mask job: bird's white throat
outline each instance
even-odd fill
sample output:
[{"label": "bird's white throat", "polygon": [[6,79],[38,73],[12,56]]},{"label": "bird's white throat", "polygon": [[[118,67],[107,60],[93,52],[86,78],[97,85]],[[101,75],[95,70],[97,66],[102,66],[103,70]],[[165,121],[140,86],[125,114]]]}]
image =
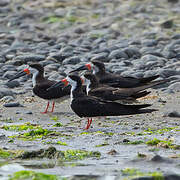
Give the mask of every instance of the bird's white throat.
[{"label": "bird's white throat", "polygon": [[32,74],[33,74],[32,80],[33,86],[34,88],[36,84],[36,78],[39,72],[37,69],[29,67],[29,69],[31,73]]},{"label": "bird's white throat", "polygon": [[91,81],[88,79],[86,79],[86,90],[87,96],[90,90]]},{"label": "bird's white throat", "polygon": [[99,68],[98,67],[93,65],[92,67],[93,71],[93,74],[95,74],[99,72]]},{"label": "bird's white throat", "polygon": [[73,100],[73,92],[76,88],[77,86],[77,82],[68,77],[66,78],[69,83],[71,86],[71,90],[70,97],[72,103]]}]

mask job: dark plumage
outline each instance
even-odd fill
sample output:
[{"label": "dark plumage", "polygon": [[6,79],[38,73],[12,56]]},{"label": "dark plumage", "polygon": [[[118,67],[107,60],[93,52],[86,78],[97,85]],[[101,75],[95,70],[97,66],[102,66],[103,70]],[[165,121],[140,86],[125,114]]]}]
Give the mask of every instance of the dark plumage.
[{"label": "dark plumage", "polygon": [[[32,75],[33,89],[33,93],[39,97],[43,99],[48,100],[52,100],[53,102],[53,104],[51,112],[55,111],[54,110],[55,101],[56,102],[60,102],[68,98],[68,97],[70,93],[70,86],[68,86],[64,88],[64,86],[58,86],[57,88],[53,88],[49,90],[46,89],[50,88],[53,84],[57,83],[57,81],[50,80],[44,77],[44,69],[42,65],[37,63],[31,63],[33,64],[29,64],[29,68],[25,69],[14,76],[11,80],[15,79],[23,75],[31,73],[33,76]],[[43,113],[47,113],[49,106],[49,101],[48,102],[47,107]]]},{"label": "dark plumage", "polygon": [[87,64],[80,67],[72,71],[72,72],[84,70],[93,70],[93,74],[95,74],[99,81],[99,83],[104,84],[108,84],[109,86],[123,88],[132,88],[144,85],[154,80],[160,76],[158,75],[154,76],[145,78],[140,78],[128,77],[124,77],[118,74],[117,74],[106,72],[104,63],[101,62],[96,60],[92,60],[90,64]]},{"label": "dark plumage", "polygon": [[143,97],[150,93],[151,92],[144,91],[145,89],[150,88],[156,85],[158,85],[165,82],[164,80],[149,82],[148,84],[133,88],[115,88],[104,84],[100,84],[96,76],[93,74],[89,72],[87,72],[84,74],[85,80],[86,78],[85,82],[87,82],[87,91],[88,95],[99,97],[105,100],[112,101],[116,101],[120,102],[127,103],[135,102],[137,98]]},{"label": "dark plumage", "polygon": [[[69,75],[64,81],[68,81],[71,86],[72,86],[71,91],[71,107],[74,112],[80,117],[86,117],[90,118],[100,116],[113,116],[128,115],[145,113],[149,113],[153,111],[154,110],[142,110],[140,109],[145,108],[150,106],[152,106],[148,104],[136,105],[123,105],[119,103],[106,101],[101,99],[102,98],[97,98],[92,96],[88,96],[82,92],[82,83],[80,77],[76,75]],[[88,119],[88,123],[86,128],[87,130],[90,126],[92,119]]]}]

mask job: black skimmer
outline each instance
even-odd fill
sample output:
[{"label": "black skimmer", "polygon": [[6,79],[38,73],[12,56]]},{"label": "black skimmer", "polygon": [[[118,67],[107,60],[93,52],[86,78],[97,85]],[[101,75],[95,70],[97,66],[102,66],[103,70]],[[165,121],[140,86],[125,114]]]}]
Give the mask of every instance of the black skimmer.
[{"label": "black skimmer", "polygon": [[61,87],[60,84],[57,88],[53,88],[49,90],[46,90],[54,84],[58,82],[56,81],[50,80],[44,77],[44,69],[42,65],[37,63],[31,63],[33,64],[29,64],[29,67],[18,73],[12,78],[9,80],[11,81],[20,77],[28,74],[32,74],[33,89],[33,93],[39,97],[48,101],[45,111],[41,113],[47,113],[50,103],[51,100],[52,102],[52,107],[51,112],[54,112],[55,102],[59,102],[59,103],[68,98],[70,94],[70,90],[71,88],[70,86],[64,87],[64,86],[63,82]]},{"label": "black skimmer", "polygon": [[128,77],[124,77],[118,74],[117,74],[106,72],[104,63],[101,62],[96,60],[92,60],[91,63],[86,64],[72,71],[71,72],[71,73],[76,71],[89,70],[93,70],[93,74],[95,74],[101,84],[108,84],[109,86],[123,88],[132,88],[144,85],[154,80],[160,76],[158,75],[157,75],[145,78],[140,78]]},{"label": "black skimmer", "polygon": [[151,106],[150,104],[134,105],[125,105],[115,102],[106,101],[99,98],[93,96],[89,96],[84,93],[82,89],[82,82],[80,77],[76,75],[70,75],[61,81],[65,83],[65,85],[71,84],[71,91],[70,95],[71,99],[71,107],[74,112],[80,117],[86,117],[88,118],[88,122],[86,128],[88,130],[90,126],[92,121],[92,117],[107,116],[112,116],[131,115],[136,114],[149,113],[156,110],[148,109],[141,110],[144,108]]},{"label": "black skimmer", "polygon": [[150,92],[144,90],[146,89],[166,82],[165,80],[153,81],[141,86],[132,88],[117,88],[109,86],[105,84],[100,84],[96,76],[90,72],[86,72],[83,76],[85,78],[84,82],[86,85],[86,90],[87,94],[91,96],[95,96],[103,99],[103,100],[120,102],[121,103],[131,103],[136,102],[136,99],[139,98],[143,97],[149,94]]}]

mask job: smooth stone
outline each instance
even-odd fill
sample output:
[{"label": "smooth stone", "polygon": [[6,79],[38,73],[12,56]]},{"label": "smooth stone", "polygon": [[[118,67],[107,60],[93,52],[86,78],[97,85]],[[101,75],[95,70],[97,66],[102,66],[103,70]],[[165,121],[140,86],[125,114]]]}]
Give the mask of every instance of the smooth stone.
[{"label": "smooth stone", "polygon": [[143,56],[142,55],[141,59],[143,62],[147,62],[152,61],[158,62],[158,57],[150,54],[148,54]]},{"label": "smooth stone", "polygon": [[163,88],[165,89],[160,89],[165,93],[170,94],[174,94],[175,92],[171,89]]},{"label": "smooth stone", "polygon": [[153,156],[150,160],[154,162],[171,162],[171,160],[169,159],[167,159],[161,156],[156,154],[156,155]]},{"label": "smooth stone", "polygon": [[108,57],[110,59],[118,59],[122,58],[127,59],[129,58],[127,54],[122,50],[118,50],[120,49],[116,50],[115,50],[110,53]]},{"label": "smooth stone", "polygon": [[37,62],[41,61],[45,59],[45,56],[43,55],[29,54],[25,55],[22,55],[16,56],[14,60],[20,60],[24,62],[24,63],[33,62]]},{"label": "smooth stone", "polygon": [[150,54],[152,52],[158,52],[156,51],[158,50],[153,47],[143,47],[140,49],[140,53],[143,55]]},{"label": "smooth stone", "polygon": [[8,54],[5,56],[7,60],[12,60],[15,56],[15,54]]},{"label": "smooth stone", "polygon": [[26,111],[23,113],[27,114],[31,114],[29,115],[33,114],[32,111]]},{"label": "smooth stone", "polygon": [[19,87],[20,85],[19,81],[15,80],[11,81],[8,82],[4,84],[9,88]]},{"label": "smooth stone", "polygon": [[102,52],[104,53],[100,53],[96,55],[92,55],[94,56],[90,59],[93,60],[99,60],[103,62],[109,62],[108,55],[108,53]]},{"label": "smooth stone", "polygon": [[64,17],[66,15],[67,11],[63,8],[57,8],[57,10],[56,8],[54,12],[57,17]]},{"label": "smooth stone", "polygon": [[49,64],[44,67],[45,71],[49,71],[49,72],[53,71],[57,71],[60,66],[60,64],[56,63],[54,64]]},{"label": "smooth stone", "polygon": [[169,3],[178,3],[180,1],[178,0],[168,0]]},{"label": "smooth stone", "polygon": [[12,60],[14,61],[9,61],[6,63],[7,65],[20,66],[24,64],[24,62],[20,60]]},{"label": "smooth stone", "polygon": [[1,67],[1,70],[6,71],[16,71],[16,67],[12,65],[3,65],[5,66]]},{"label": "smooth stone", "polygon": [[146,53],[143,54],[145,55],[149,54],[154,56],[163,57],[164,57],[162,53],[154,51],[150,51]]},{"label": "smooth stone", "polygon": [[180,113],[174,110],[166,112],[163,113],[163,117],[178,117],[179,118],[180,117]]},{"label": "smooth stone", "polygon": [[12,96],[3,96],[5,97],[1,98],[1,101],[9,102],[14,101],[15,98]]},{"label": "smooth stone", "polygon": [[74,56],[69,58],[68,58],[63,61],[63,65],[70,64],[74,65],[79,63],[80,61],[81,63],[81,58],[78,56]]},{"label": "smooth stone", "polygon": [[18,72],[16,71],[6,71],[3,76],[3,78],[12,79],[10,78],[14,77],[14,75]]},{"label": "smooth stone", "polygon": [[0,98],[3,98],[5,96],[14,96],[16,93],[12,91],[7,88],[0,88]]},{"label": "smooth stone", "polygon": [[33,114],[32,111],[18,111],[20,110],[16,111],[16,114],[31,114],[29,115]]},{"label": "smooth stone", "polygon": [[180,39],[180,34],[176,34],[171,37],[173,39]]},{"label": "smooth stone", "polygon": [[5,107],[25,107],[18,102],[13,102],[11,103],[6,103],[2,105]]},{"label": "smooth stone", "polygon": [[0,63],[5,63],[6,61],[5,57],[0,55]]},{"label": "smooth stone", "polygon": [[168,28],[166,29],[172,28],[174,23],[173,20],[174,19],[169,19],[171,20],[165,20],[165,21],[161,23],[161,27],[164,28]]},{"label": "smooth stone", "polygon": [[0,6],[4,6],[8,5],[10,1],[8,0],[1,0],[0,2]]},{"label": "smooth stone", "polygon": [[170,85],[168,88],[173,90],[174,91],[179,92],[180,90],[180,82],[176,82],[176,83]]},{"label": "smooth stone", "polygon": [[158,72],[159,75],[163,77],[168,77],[176,75],[180,75],[180,72],[176,70],[170,69],[159,69]]},{"label": "smooth stone", "polygon": [[141,56],[141,54],[137,48],[135,48],[127,47],[129,48],[125,48],[124,51],[128,56],[129,58],[133,57],[136,58],[140,58]]},{"label": "smooth stone", "polygon": [[62,48],[61,48],[60,52],[63,53],[68,53],[66,52],[70,53],[68,52],[73,52],[73,48],[69,46],[66,47]]},{"label": "smooth stone", "polygon": [[146,40],[142,41],[142,46],[150,47],[155,46],[159,43],[158,42],[157,40]]}]

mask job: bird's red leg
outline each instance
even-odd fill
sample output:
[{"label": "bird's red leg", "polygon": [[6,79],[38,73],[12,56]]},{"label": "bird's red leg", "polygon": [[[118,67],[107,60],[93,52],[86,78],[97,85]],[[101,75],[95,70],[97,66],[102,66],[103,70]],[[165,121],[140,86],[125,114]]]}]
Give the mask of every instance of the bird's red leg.
[{"label": "bird's red leg", "polygon": [[52,104],[52,108],[51,112],[54,112],[55,102],[54,100]]},{"label": "bird's red leg", "polygon": [[44,114],[48,112],[47,111],[49,107],[49,100],[46,107],[46,108],[44,112],[40,112]]},{"label": "bird's red leg", "polygon": [[85,130],[89,129],[89,117],[88,120],[87,118],[88,122],[85,129],[87,129]]},{"label": "bird's red leg", "polygon": [[90,118],[89,123],[89,127],[90,127],[92,122],[92,118]]},{"label": "bird's red leg", "polygon": [[88,118],[88,122],[85,129],[86,129],[86,130],[90,128],[88,127],[90,127],[92,122],[92,118]]}]

